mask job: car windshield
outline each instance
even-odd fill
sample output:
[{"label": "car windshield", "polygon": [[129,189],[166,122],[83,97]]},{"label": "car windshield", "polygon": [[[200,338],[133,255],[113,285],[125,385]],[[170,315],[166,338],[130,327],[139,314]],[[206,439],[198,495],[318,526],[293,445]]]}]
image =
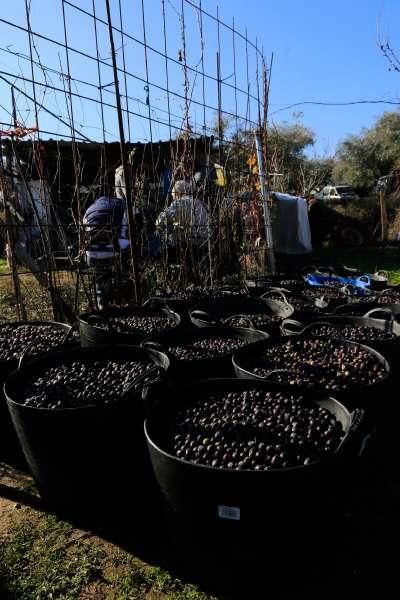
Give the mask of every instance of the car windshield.
[{"label": "car windshield", "polygon": [[355,194],[354,189],[348,186],[337,186],[336,189],[338,193],[343,194],[347,193],[348,194]]}]

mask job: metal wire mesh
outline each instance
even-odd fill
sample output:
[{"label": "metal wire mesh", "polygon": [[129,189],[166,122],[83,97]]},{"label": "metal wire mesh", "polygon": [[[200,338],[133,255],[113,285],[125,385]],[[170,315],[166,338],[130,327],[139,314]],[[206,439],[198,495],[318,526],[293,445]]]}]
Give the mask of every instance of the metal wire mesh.
[{"label": "metal wire mesh", "polygon": [[[213,284],[227,276],[268,271],[262,214],[254,136],[258,132],[265,155],[269,77],[262,48],[232,21],[229,25],[202,5],[186,0],[17,0],[3,8],[0,19],[0,125],[2,141],[2,182],[3,206],[15,207],[18,186],[23,188],[32,212],[45,205],[45,214],[32,214],[28,226],[40,228],[36,243],[23,239],[33,263],[23,265],[29,272],[37,267],[47,280],[44,286],[52,298],[53,310],[60,285],[58,271],[63,270],[76,287],[73,310],[79,310],[83,281],[89,304],[93,295],[85,275],[77,278],[79,258],[84,256],[86,242],[81,220],[87,207],[97,196],[115,194],[115,169],[125,162],[126,195],[134,215],[141,214],[141,224],[130,223],[133,268],[140,283],[141,299],[151,292],[152,286],[183,286],[189,282]],[[171,204],[171,190],[176,180],[189,182],[196,200],[205,204],[208,236],[200,249],[183,223],[176,226],[173,252],[156,227],[158,215]],[[23,208],[21,223],[15,215],[1,221],[0,228],[9,247],[21,238],[20,229],[28,230]],[[11,257],[15,295],[21,258]],[[32,180],[41,183],[35,199],[29,190]],[[159,246],[158,254],[153,251],[155,240]]]}]

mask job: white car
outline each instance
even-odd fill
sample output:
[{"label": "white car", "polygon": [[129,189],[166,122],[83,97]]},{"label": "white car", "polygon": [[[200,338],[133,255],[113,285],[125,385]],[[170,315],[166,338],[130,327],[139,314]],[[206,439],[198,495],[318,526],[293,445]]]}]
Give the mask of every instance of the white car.
[{"label": "white car", "polygon": [[323,200],[327,202],[338,203],[345,203],[359,199],[359,197],[351,186],[343,185],[338,185],[334,186],[330,185],[326,185],[316,196],[317,200]]}]

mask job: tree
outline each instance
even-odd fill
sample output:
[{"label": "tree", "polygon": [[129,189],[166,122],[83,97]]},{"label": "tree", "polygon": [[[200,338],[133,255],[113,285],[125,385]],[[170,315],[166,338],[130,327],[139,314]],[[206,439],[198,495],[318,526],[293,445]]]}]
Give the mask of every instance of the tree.
[{"label": "tree", "polygon": [[270,128],[268,135],[268,149],[271,167],[269,171],[282,174],[274,182],[274,188],[279,191],[294,192],[302,196],[307,196],[314,188],[321,187],[329,181],[333,166],[333,160],[329,158],[309,158],[306,154],[306,150],[315,144],[315,132],[296,121],[293,125],[285,123],[277,127]]},{"label": "tree", "polygon": [[[311,158],[307,156],[306,151],[315,144],[315,133],[296,119],[295,123],[284,123],[277,126],[271,125],[267,132],[267,150],[268,170],[270,174],[270,186],[276,191],[293,192],[302,196],[308,195],[313,189],[321,187],[330,181],[333,167],[333,158]],[[248,189],[249,166],[248,161],[255,151],[254,144],[254,132],[244,127],[235,128],[235,123],[226,119],[221,122],[221,127],[226,137],[229,137],[229,143],[225,138],[222,144],[222,157],[234,189]]]},{"label": "tree", "polygon": [[351,135],[339,145],[336,155],[337,162],[333,170],[333,178],[336,183],[346,183],[354,186],[372,188],[379,177],[389,174],[395,168],[399,166],[400,148],[400,111],[384,113],[372,128],[363,130],[360,135]]}]

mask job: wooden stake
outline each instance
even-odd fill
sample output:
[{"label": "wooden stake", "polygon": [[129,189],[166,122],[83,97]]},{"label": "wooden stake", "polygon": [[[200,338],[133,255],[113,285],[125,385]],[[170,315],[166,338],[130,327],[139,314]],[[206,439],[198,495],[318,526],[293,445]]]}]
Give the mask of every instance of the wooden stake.
[{"label": "wooden stake", "polygon": [[380,200],[381,222],[381,241],[383,242],[387,241],[387,233],[388,225],[387,214],[386,199],[386,195],[385,190],[380,190]]},{"label": "wooden stake", "polygon": [[141,304],[141,283],[139,267],[139,252],[138,233],[134,216],[132,202],[132,194],[130,176],[126,154],[125,138],[119,86],[117,66],[110,7],[109,0],[105,0],[106,7],[113,71],[115,95],[116,99],[116,107],[118,122],[120,142],[120,150],[125,186],[125,192],[127,207],[128,224],[130,243],[131,260],[135,293],[135,300],[137,304]]}]

